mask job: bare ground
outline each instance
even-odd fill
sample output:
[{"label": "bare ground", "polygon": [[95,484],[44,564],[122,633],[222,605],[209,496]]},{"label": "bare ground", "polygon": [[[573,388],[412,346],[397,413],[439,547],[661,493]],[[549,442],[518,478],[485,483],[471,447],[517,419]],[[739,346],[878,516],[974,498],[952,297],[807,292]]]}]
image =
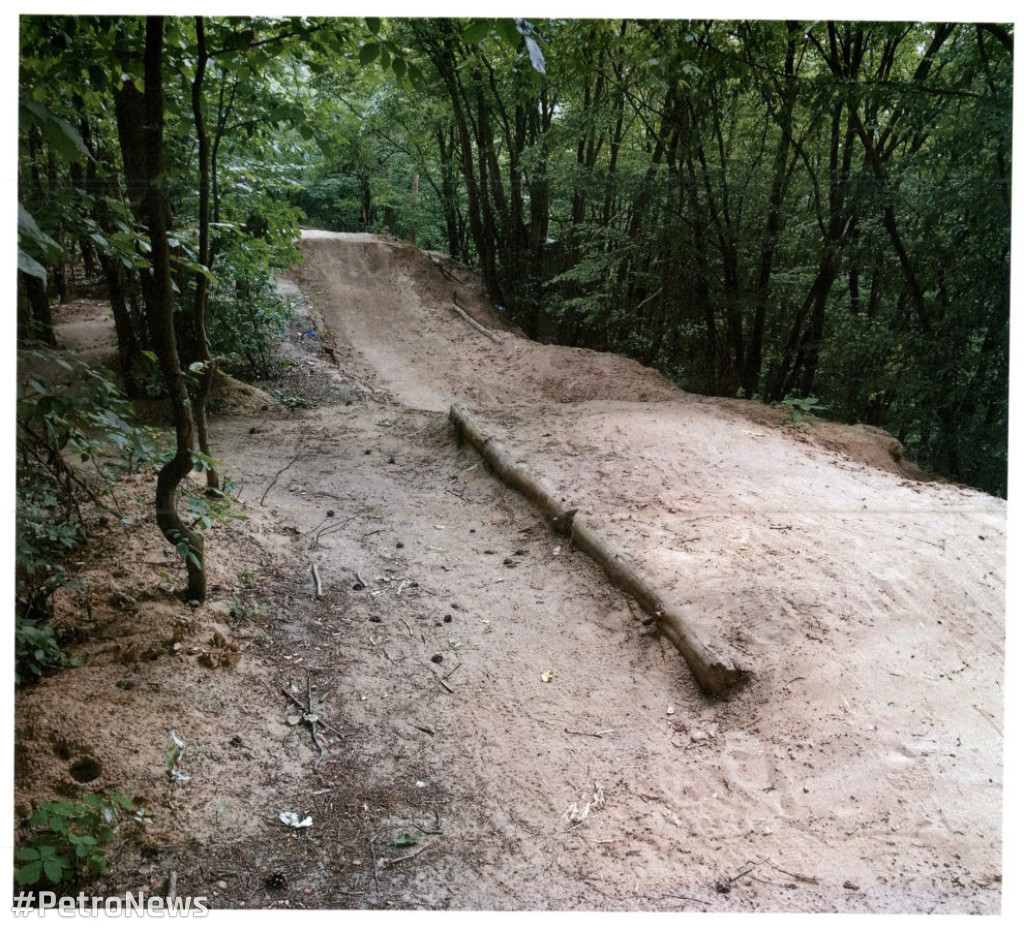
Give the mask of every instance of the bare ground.
[{"label": "bare ground", "polygon": [[[16,701],[15,802],[20,817],[40,798],[110,787],[134,796],[152,822],[127,826],[95,891],[164,890],[173,870],[179,894],[208,895],[217,907],[814,912],[999,913],[1001,900],[1006,503],[970,489],[928,481],[880,431],[823,423],[794,430],[780,410],[684,394],[654,372],[616,356],[533,343],[510,330],[465,269],[375,236],[307,234],[305,266],[283,285],[305,301],[285,346],[293,365],[265,391],[226,381],[220,388],[214,450],[240,488],[236,510],[246,517],[207,534],[213,594],[201,608],[177,600],[183,576],[146,514],[153,476],[130,479],[119,492],[132,523],[105,526],[80,566],[81,584],[57,601],[57,625],[83,663],[20,692]],[[457,446],[446,416],[451,402],[464,404],[700,620],[702,635],[751,671],[750,681],[723,700],[699,692],[680,656],[640,611],[517,494],[504,488],[470,448]],[[111,344],[107,308],[96,303],[68,308],[64,338],[102,357]],[[185,783],[172,784],[166,769],[171,729],[185,742]],[[317,747],[298,710],[308,690],[321,708]],[[453,290],[462,306],[503,341],[489,341],[450,308]],[[285,827],[280,812],[312,816],[311,828]]]}]

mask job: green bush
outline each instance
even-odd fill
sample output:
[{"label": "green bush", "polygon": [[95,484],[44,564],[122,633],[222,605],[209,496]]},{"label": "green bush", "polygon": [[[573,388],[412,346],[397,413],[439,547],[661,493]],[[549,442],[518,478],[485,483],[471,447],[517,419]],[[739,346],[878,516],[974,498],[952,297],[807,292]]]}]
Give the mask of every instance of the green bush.
[{"label": "green bush", "polygon": [[362,205],[362,189],[359,179],[352,175],[333,175],[312,181],[291,195],[296,205],[302,209],[314,227],[340,232],[358,232],[363,230]]},{"label": "green bush", "polygon": [[130,813],[135,809],[129,800],[114,792],[106,792],[102,795],[86,794],[81,802],[64,797],[44,802],[31,815],[28,822],[33,831],[27,842],[17,848],[15,859],[19,865],[15,878],[19,886],[47,884],[52,886],[102,873],[106,867],[106,851],[113,837],[117,822],[123,813]]},{"label": "green bush", "polygon": [[293,315],[292,303],[277,292],[273,274],[301,262],[302,256],[297,244],[300,235],[298,223],[301,214],[296,208],[268,197],[258,209],[249,213],[244,223],[236,224],[221,240],[222,251],[215,266],[216,282],[210,294],[208,331],[212,354],[229,367],[248,377],[259,378],[270,374],[275,366],[274,348]]},{"label": "green bush", "polygon": [[797,427],[806,423],[813,426],[815,419],[814,412],[828,410],[828,407],[819,403],[819,397],[807,397],[803,398],[787,396],[782,402],[773,406],[786,408],[789,412],[790,418],[789,426]]},{"label": "green bush", "polygon": [[[132,407],[115,386],[111,372],[98,370],[76,358],[62,358],[35,348],[20,352],[16,415],[17,426],[15,551],[16,557],[16,682],[33,681],[66,659],[47,624],[51,595],[68,581],[62,562],[70,550],[84,540],[88,512],[110,510],[111,490],[119,472],[130,472],[157,458],[157,432],[131,423]],[[63,384],[38,374],[40,368],[57,365],[68,375]]]},{"label": "green bush", "polygon": [[265,278],[261,280],[250,279],[243,287],[228,289],[218,287],[211,296],[209,332],[212,354],[222,361],[223,366],[244,376],[258,379],[270,376],[279,365],[274,350],[294,314],[291,302],[278,294],[271,279]]},{"label": "green bush", "polygon": [[57,642],[54,630],[49,626],[38,626],[31,620],[17,615],[15,640],[16,650],[16,660],[15,683],[19,684],[23,681],[38,679],[49,670],[69,662],[68,658]]}]

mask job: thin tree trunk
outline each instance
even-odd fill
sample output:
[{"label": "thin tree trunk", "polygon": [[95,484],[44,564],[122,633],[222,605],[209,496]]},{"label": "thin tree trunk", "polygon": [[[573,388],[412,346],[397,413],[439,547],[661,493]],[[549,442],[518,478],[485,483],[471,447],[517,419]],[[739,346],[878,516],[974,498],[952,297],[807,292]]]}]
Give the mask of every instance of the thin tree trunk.
[{"label": "thin tree trunk", "polygon": [[[199,237],[198,264],[208,273],[212,264],[210,241],[211,187],[210,170],[210,143],[202,110],[202,93],[207,61],[204,19],[198,15],[195,19],[197,39],[197,63],[191,91],[193,114],[196,130],[200,176],[199,181]],[[198,389],[193,400],[193,408],[200,451],[208,458],[212,458],[209,444],[208,405],[216,372],[216,366],[211,355],[207,330],[209,281],[202,269],[196,276],[193,329],[196,335],[203,365]],[[220,489],[220,478],[214,465],[207,461],[206,475],[208,488],[215,490]]]},{"label": "thin tree trunk", "polygon": [[792,139],[792,115],[797,91],[795,70],[796,42],[799,25],[790,21],[787,25],[789,34],[785,64],[783,98],[778,120],[780,134],[774,160],[772,185],[769,200],[766,227],[758,264],[758,271],[754,289],[754,311],[752,324],[748,337],[741,380],[743,390],[748,398],[753,396],[758,388],[762,363],[764,335],[776,249],[782,225],[781,210],[787,187],[788,172],[787,168]]},{"label": "thin tree trunk", "polygon": [[39,278],[19,272],[24,286],[30,311],[30,316],[25,327],[29,336],[52,346],[56,346],[56,337],[53,326],[51,309],[44,282]]},{"label": "thin tree trunk", "polygon": [[191,600],[205,600],[206,588],[203,537],[185,524],[176,511],[177,488],[193,467],[194,426],[178,353],[175,329],[168,224],[169,211],[160,185],[164,174],[163,132],[163,80],[162,73],[163,17],[151,16],[146,19],[144,94],[140,94],[129,80],[116,92],[119,136],[130,194],[149,233],[151,272],[142,276],[145,310],[152,342],[172,405],[176,439],[176,453],[160,470],[157,481],[155,504],[157,526],[185,560],[188,581],[185,596]]}]

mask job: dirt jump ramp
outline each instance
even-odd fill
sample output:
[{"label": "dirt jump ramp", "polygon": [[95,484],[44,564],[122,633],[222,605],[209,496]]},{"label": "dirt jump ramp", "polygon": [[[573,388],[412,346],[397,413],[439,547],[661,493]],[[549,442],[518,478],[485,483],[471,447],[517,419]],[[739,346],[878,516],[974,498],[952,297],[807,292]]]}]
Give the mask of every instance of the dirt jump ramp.
[{"label": "dirt jump ramp", "polygon": [[660,630],[681,653],[702,690],[713,695],[722,695],[751,674],[731,658],[723,655],[700,637],[693,621],[682,606],[671,602],[622,551],[601,536],[580,511],[581,507],[559,499],[540,478],[515,459],[473,414],[461,406],[452,405],[449,415],[459,441],[465,440],[475,447],[499,478],[535,503],[551,521],[556,530],[569,536],[571,544],[595,561],[614,584],[633,597],[656,621]]}]

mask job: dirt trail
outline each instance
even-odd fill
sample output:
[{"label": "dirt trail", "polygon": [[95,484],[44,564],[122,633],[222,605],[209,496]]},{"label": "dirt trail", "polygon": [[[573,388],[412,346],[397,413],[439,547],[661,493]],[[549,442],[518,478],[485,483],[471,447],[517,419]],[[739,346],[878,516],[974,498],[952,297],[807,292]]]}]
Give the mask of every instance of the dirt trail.
[{"label": "dirt trail", "polygon": [[[208,544],[223,596],[214,616],[244,647],[235,669],[196,672],[193,659],[147,666],[149,681],[188,682],[197,699],[158,711],[212,750],[195,758],[191,784],[167,801],[183,832],[199,832],[209,853],[193,864],[171,840],[150,866],[126,857],[112,881],[176,866],[193,895],[212,888],[226,906],[995,913],[1001,901],[1005,503],[976,491],[912,480],[892,440],[873,431],[827,425],[797,433],[766,408],[686,395],[655,373],[615,356],[532,343],[512,331],[463,269],[444,266],[404,244],[356,234],[304,236],[306,263],[289,286],[309,300],[301,336],[292,333],[294,391],[317,397],[320,407],[288,413],[252,391],[217,421],[218,453],[237,475],[248,523],[239,554]],[[700,695],[679,655],[587,559],[554,534],[531,506],[492,477],[471,448],[457,448],[445,414],[453,401],[472,407],[518,453],[701,618],[707,633],[752,669],[751,682],[723,701]],[[57,731],[86,729],[119,783],[147,781],[158,797],[160,745],[117,759],[115,738],[76,707],[52,708],[53,694],[22,701],[22,778],[44,768]],[[293,709],[278,689],[283,679],[305,688],[307,671],[324,704],[326,758],[320,768],[307,728],[284,723]],[[285,808],[312,811],[314,828],[291,832],[275,820]],[[449,308],[453,290],[466,310],[503,339],[488,341]],[[228,763],[234,733],[249,757],[233,774]],[[308,568],[317,563],[325,596],[316,598]],[[252,592],[230,581],[251,564]],[[155,803],[157,827],[170,830],[165,809]],[[416,846],[395,845],[408,832]]]},{"label": "dirt trail", "polygon": [[[891,469],[872,468],[815,441],[815,428],[799,433],[760,424],[751,409],[683,394],[655,373],[616,356],[538,345],[513,334],[470,286],[460,286],[460,300],[480,322],[504,333],[500,347],[482,337],[450,313],[447,283],[407,244],[319,235],[306,241],[308,285],[329,327],[358,354],[403,405],[443,412],[451,402],[468,403],[565,498],[581,504],[604,531],[704,620],[707,636],[724,643],[755,672],[748,691],[723,704],[701,703],[696,722],[679,713],[677,687],[639,685],[609,706],[648,703],[653,715],[638,726],[645,755],[656,754],[659,776],[647,794],[664,823],[675,827],[671,813],[689,806],[679,826],[661,837],[665,854],[674,831],[711,848],[725,837],[743,835],[751,861],[800,853],[801,873],[822,862],[870,898],[900,879],[940,887],[962,869],[987,882],[999,868],[1005,507],[984,494],[947,485],[921,483],[901,477],[892,441],[871,431],[847,429],[848,451],[874,445],[869,459]],[[567,604],[572,626],[578,630],[588,612]],[[842,449],[841,428],[830,426],[827,441]],[[606,704],[589,701],[599,730]],[[573,663],[572,678],[601,679]],[[709,737],[700,721],[711,710],[716,721]],[[639,813],[635,797],[619,828]],[[864,856],[868,836],[880,847]]]}]

